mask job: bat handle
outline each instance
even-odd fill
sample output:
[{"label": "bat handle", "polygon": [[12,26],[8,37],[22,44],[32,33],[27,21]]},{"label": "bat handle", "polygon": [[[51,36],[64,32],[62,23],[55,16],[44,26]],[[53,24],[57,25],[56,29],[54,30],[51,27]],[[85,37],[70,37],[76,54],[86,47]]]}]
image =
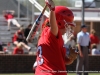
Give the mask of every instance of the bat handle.
[{"label": "bat handle", "polygon": [[43,10],[42,13],[42,15],[45,11],[47,7],[47,5],[45,5]]}]

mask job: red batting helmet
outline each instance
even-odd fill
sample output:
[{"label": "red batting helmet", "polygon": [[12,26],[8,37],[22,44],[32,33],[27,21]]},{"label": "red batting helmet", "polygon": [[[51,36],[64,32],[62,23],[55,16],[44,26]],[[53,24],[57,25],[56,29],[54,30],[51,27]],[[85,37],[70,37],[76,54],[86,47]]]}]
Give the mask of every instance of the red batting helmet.
[{"label": "red batting helmet", "polygon": [[74,22],[73,24],[74,16],[71,10],[64,6],[56,6],[55,9],[55,13],[58,26],[60,29],[65,28],[65,25],[68,25],[75,26]]}]

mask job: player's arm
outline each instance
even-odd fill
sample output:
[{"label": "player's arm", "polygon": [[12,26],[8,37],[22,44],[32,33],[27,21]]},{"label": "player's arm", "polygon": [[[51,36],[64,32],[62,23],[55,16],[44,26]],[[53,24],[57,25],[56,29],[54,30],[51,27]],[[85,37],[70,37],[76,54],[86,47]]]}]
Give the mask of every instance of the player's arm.
[{"label": "player's arm", "polygon": [[51,0],[45,0],[48,7],[49,7],[50,11],[50,15],[49,19],[50,21],[51,31],[56,37],[58,33],[58,27],[56,21],[55,10],[54,12],[55,8],[55,5],[53,1]]},{"label": "player's arm", "polygon": [[50,21],[51,31],[56,37],[58,33],[58,27],[56,21],[56,19],[54,11],[51,11],[50,14]]}]

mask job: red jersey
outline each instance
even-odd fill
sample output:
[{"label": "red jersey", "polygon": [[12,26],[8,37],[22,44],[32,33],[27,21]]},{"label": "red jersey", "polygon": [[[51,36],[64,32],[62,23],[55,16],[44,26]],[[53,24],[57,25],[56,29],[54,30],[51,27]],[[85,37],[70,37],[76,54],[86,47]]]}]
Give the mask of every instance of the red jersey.
[{"label": "red jersey", "polygon": [[14,18],[15,17],[11,14],[8,14],[4,15],[4,16],[6,20]]},{"label": "red jersey", "polygon": [[57,37],[52,34],[49,27],[46,27],[43,31],[40,38],[38,42],[37,55],[37,63],[38,61],[35,73],[35,75],[66,75],[65,59],[65,52],[66,54],[65,50],[66,51],[64,47],[63,48],[64,43],[62,38],[62,34],[61,36],[60,32],[58,32],[58,36]]},{"label": "red jersey", "polygon": [[99,42],[99,41],[98,37],[92,34],[90,34],[91,44],[95,43],[96,44],[100,43]]},{"label": "red jersey", "polygon": [[15,47],[13,53],[14,54],[23,54],[23,49],[19,49],[18,47]]}]

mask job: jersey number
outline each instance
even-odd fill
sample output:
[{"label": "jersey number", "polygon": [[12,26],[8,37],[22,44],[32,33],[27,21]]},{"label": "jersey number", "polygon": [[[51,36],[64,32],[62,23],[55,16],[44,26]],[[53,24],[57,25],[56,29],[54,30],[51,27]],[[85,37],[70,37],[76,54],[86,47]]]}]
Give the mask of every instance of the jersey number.
[{"label": "jersey number", "polygon": [[42,47],[40,45],[37,49],[39,60],[36,62],[40,65],[44,64],[43,63],[42,52]]}]

